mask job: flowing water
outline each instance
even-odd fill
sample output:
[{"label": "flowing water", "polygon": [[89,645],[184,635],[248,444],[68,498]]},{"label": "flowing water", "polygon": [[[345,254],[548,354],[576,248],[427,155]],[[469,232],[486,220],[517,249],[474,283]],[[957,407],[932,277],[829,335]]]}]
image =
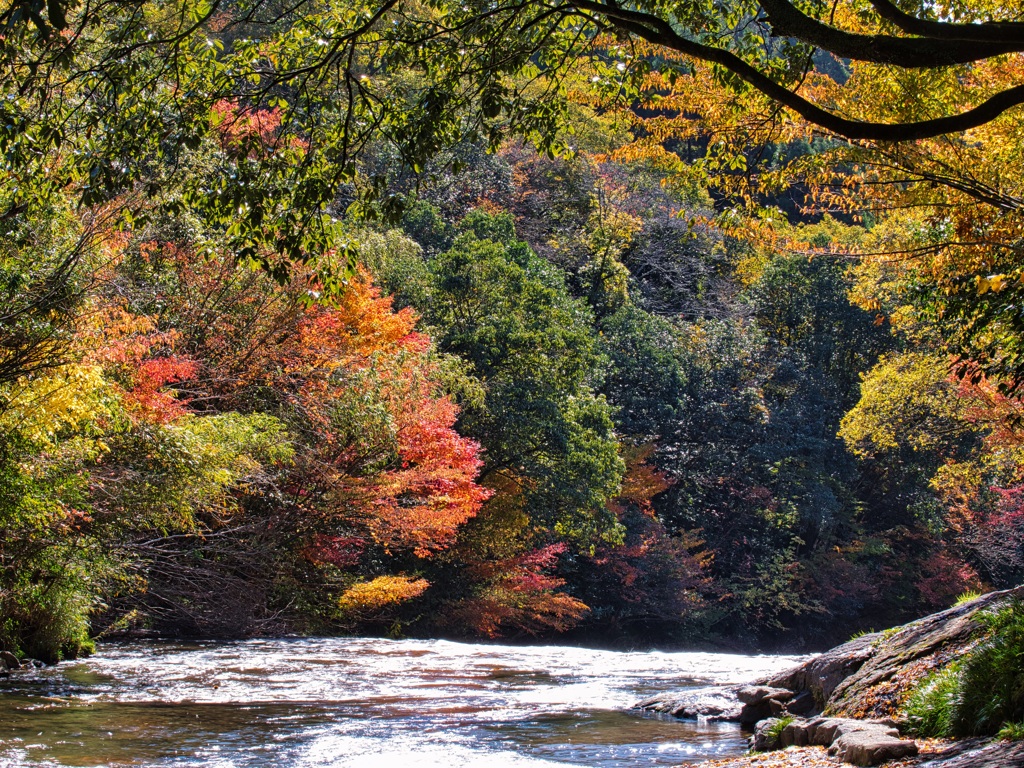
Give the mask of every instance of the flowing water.
[{"label": "flowing water", "polygon": [[552,646],[520,647],[426,640],[338,639],[283,639],[201,644],[159,643],[101,646],[95,657],[0,680],[0,766],[209,766],[213,768],[293,767],[298,768],[417,768],[426,767],[533,768],[576,765],[624,768],[671,765],[743,752],[746,737],[734,724],[700,724],[630,712],[629,705],[655,693],[718,682],[743,682],[797,663],[799,658],[701,653],[616,652]]}]

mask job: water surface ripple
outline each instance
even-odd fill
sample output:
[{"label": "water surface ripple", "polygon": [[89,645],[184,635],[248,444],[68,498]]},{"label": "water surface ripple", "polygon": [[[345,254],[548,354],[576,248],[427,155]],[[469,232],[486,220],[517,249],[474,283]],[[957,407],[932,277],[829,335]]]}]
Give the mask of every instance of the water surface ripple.
[{"label": "water surface ripple", "polygon": [[753,656],[707,653],[617,652],[553,646],[506,646],[418,640],[313,638],[194,644],[156,643],[101,646],[95,657],[0,681],[0,766],[209,766],[213,768],[293,767],[298,768],[464,768],[531,768],[580,765],[613,768],[671,765],[743,752],[744,736],[735,725],[687,723],[628,711],[630,704],[653,693],[719,682],[743,682],[797,663],[800,657]]}]

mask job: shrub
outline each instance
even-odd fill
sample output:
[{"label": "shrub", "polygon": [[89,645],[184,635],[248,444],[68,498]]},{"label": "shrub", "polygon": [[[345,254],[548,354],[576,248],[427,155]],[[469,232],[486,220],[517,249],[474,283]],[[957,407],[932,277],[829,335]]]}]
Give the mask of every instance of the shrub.
[{"label": "shrub", "polygon": [[380,576],[369,581],[355,583],[342,594],[337,603],[339,611],[342,616],[360,619],[368,619],[379,615],[390,608],[419,596],[428,588],[429,584],[425,579],[405,576]]},{"label": "shrub", "polygon": [[106,564],[98,558],[85,557],[71,549],[51,547],[35,557],[27,558],[19,564],[18,578],[0,580],[0,614],[4,619],[0,632],[0,647],[23,657],[39,659],[48,663],[89,654],[94,647],[89,635],[88,617],[97,602],[98,579],[106,576]]}]

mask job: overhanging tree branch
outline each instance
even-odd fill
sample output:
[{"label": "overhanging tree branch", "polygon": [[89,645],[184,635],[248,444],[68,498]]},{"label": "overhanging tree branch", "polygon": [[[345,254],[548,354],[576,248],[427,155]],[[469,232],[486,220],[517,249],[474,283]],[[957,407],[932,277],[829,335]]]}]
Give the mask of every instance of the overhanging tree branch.
[{"label": "overhanging tree branch", "polygon": [[977,106],[960,114],[926,120],[901,123],[885,123],[851,120],[832,113],[776,82],[758,69],[730,51],[696,42],[679,35],[668,21],[652,14],[625,9],[591,0],[572,0],[571,5],[589,12],[601,14],[617,27],[650,43],[674,50],[699,60],[720,65],[772,99],[794,111],[809,122],[848,139],[892,142],[916,140],[969,130],[989,122],[1009,109],[1024,103],[1024,84],[1001,91]]},{"label": "overhanging tree branch", "polygon": [[1007,40],[997,41],[964,40],[951,36],[937,40],[926,37],[897,37],[885,35],[869,35],[852,33],[828,25],[803,13],[786,0],[759,0],[776,35],[782,37],[792,37],[828,51],[839,57],[872,63],[889,64],[905,68],[930,68],[968,63],[1008,53],[1024,50],[1024,36],[1021,32]]},{"label": "overhanging tree branch", "polygon": [[970,41],[986,43],[1005,43],[1020,45],[1024,37],[1024,23],[1014,22],[985,22],[964,24],[923,20],[906,13],[887,0],[869,0],[880,17],[892,23],[904,32],[935,40]]}]

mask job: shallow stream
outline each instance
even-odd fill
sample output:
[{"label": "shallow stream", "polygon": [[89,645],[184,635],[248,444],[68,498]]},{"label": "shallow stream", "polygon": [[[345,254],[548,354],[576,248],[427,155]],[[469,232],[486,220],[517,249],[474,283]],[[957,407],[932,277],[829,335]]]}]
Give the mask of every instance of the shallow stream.
[{"label": "shallow stream", "polygon": [[746,735],[735,725],[689,723],[630,712],[629,705],[655,693],[716,682],[744,682],[799,662],[799,657],[752,656],[706,653],[617,652],[553,646],[501,646],[440,641],[331,638],[193,644],[157,643],[100,646],[96,656],[0,681],[0,766],[173,766],[321,768],[532,768],[576,765],[615,768],[673,765],[744,752]]}]

